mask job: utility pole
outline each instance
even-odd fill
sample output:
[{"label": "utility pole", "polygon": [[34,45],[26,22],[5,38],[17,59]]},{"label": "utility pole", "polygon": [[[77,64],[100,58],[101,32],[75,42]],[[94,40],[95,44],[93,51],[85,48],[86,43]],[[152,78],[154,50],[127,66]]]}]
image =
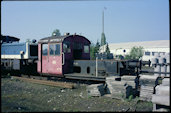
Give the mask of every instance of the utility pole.
[{"label": "utility pole", "polygon": [[104,51],[104,45],[106,44],[106,40],[104,30],[104,10],[106,9],[105,6],[102,12],[102,28],[101,41],[101,46],[103,46],[103,53]]},{"label": "utility pole", "polygon": [[104,11],[103,9],[102,16],[102,33],[104,33]]}]

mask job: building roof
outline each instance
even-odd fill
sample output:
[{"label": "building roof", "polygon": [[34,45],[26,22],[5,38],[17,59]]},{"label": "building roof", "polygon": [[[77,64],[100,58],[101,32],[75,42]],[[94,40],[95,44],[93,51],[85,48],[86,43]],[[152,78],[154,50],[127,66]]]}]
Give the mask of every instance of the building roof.
[{"label": "building roof", "polygon": [[144,48],[169,48],[170,47],[170,43],[169,42],[171,41],[167,40],[157,40],[155,41],[147,41],[137,42],[133,42],[119,43],[110,43],[109,46],[110,49],[118,49],[119,48],[130,49],[135,46],[139,47],[140,46]]},{"label": "building roof", "polygon": [[4,42],[8,43],[11,42],[19,41],[21,39],[11,36],[5,36],[1,35],[2,44]]}]

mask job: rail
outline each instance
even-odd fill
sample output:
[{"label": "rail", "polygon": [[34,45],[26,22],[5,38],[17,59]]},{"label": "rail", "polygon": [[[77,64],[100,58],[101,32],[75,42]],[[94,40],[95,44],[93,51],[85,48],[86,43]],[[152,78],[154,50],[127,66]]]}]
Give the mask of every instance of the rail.
[{"label": "rail", "polygon": [[21,80],[28,81],[33,83],[46,85],[58,87],[69,88],[73,89],[75,86],[75,84],[63,82],[56,82],[44,80],[41,80],[30,78],[19,77],[13,76],[13,78],[20,79]]}]

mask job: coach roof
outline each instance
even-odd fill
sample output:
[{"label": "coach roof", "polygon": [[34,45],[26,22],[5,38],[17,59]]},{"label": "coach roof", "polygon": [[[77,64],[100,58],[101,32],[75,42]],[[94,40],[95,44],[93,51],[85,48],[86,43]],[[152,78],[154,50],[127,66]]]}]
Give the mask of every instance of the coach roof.
[{"label": "coach roof", "polygon": [[62,36],[52,36],[40,39],[39,42],[39,43],[43,43],[56,42],[63,42],[64,40],[65,39],[71,37],[81,37],[85,39],[90,43],[90,41],[86,38],[84,36],[78,35],[66,35]]}]

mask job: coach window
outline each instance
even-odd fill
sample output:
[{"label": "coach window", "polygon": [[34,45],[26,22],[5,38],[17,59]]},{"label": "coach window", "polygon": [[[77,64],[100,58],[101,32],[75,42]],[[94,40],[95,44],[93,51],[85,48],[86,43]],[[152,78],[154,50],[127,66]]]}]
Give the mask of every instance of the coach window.
[{"label": "coach window", "polygon": [[44,56],[46,56],[48,52],[47,48],[48,50],[48,44],[43,44],[42,47],[42,51],[43,49],[42,54]]},{"label": "coach window", "polygon": [[84,45],[84,53],[89,53],[89,46],[88,45]]},{"label": "coach window", "polygon": [[60,44],[55,44],[55,55],[60,55]]}]

